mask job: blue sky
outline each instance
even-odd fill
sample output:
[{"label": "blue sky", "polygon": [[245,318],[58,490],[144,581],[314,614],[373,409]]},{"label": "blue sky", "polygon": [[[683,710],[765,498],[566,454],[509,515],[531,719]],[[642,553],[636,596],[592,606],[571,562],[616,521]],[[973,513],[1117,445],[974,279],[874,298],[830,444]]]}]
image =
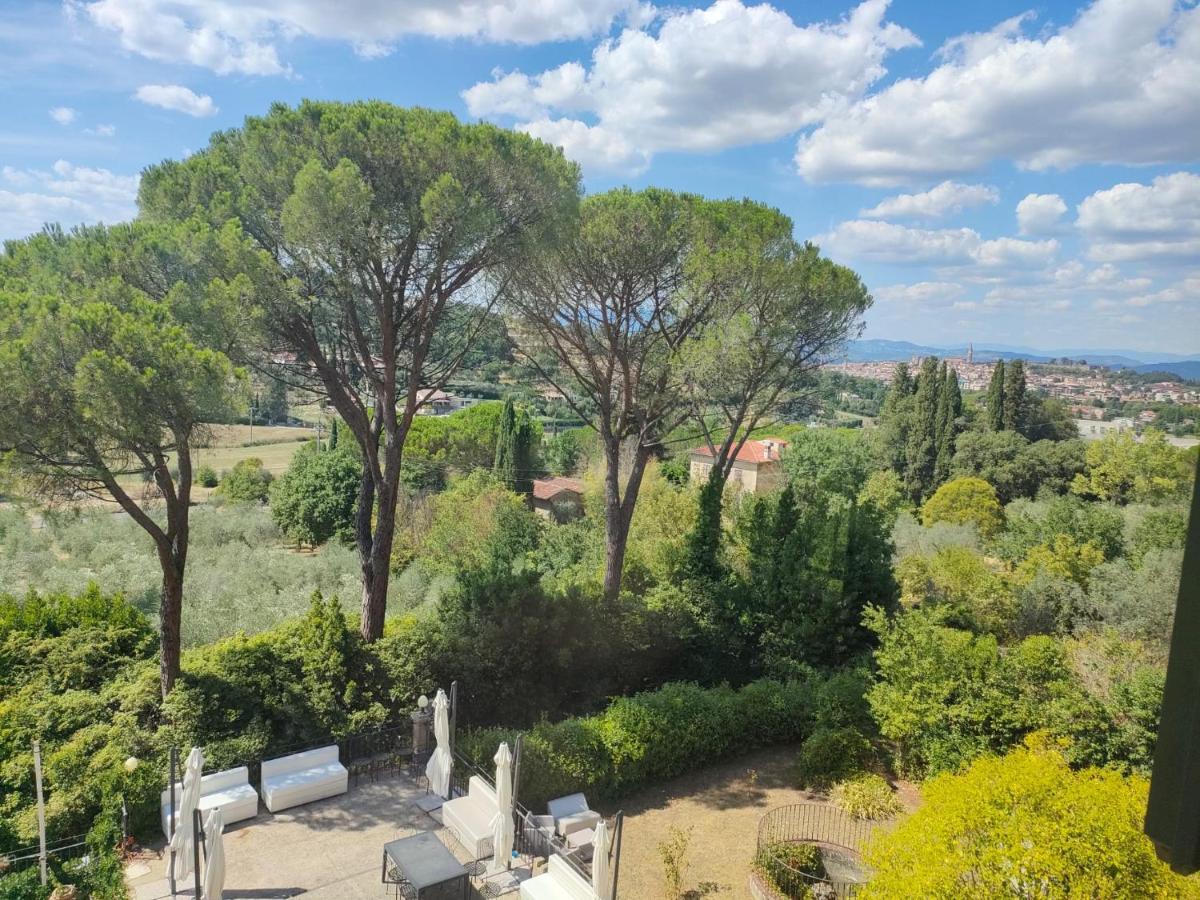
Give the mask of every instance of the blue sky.
[{"label": "blue sky", "polygon": [[582,164],[588,191],[653,184],[718,196],[747,196],[778,206],[795,220],[796,234],[861,272],[876,297],[865,336],[930,343],[991,342],[1046,347],[1115,347],[1200,355],[1200,11],[1191,0],[1098,0],[1092,4],[1008,2],[759,3],[724,0],[658,7],[636,0],[170,0],[71,0],[63,4],[0,0],[0,96],[7,114],[0,135],[0,238],[22,237],[45,222],[117,221],[134,215],[137,175],[145,165],[201,149],[213,131],[233,126],[278,100],[371,98],[450,109],[464,118],[492,120],[554,142]]}]

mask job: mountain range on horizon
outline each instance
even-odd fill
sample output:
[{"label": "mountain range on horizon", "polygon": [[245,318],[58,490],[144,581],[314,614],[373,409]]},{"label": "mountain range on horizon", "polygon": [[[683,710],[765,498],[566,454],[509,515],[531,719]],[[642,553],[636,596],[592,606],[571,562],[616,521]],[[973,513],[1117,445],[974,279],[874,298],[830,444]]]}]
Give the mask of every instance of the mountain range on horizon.
[{"label": "mountain range on horizon", "polygon": [[[1020,358],[1032,362],[1047,362],[1053,359],[1085,360],[1090,364],[1116,368],[1128,368],[1139,372],[1164,371],[1188,379],[1200,379],[1200,354],[1187,355],[1126,349],[1066,348],[1043,349],[996,343],[981,343],[973,346],[973,357],[979,361]],[[863,339],[849,342],[843,358],[851,362],[888,361],[904,361],[916,356],[964,356],[969,348],[967,343],[937,346],[917,344],[912,342],[881,339]]]}]

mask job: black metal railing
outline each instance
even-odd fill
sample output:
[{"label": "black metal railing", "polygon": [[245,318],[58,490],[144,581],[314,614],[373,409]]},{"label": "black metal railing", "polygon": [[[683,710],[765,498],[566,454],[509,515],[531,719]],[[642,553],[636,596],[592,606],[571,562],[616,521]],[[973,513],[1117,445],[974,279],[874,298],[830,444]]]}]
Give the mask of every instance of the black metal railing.
[{"label": "black metal railing", "polygon": [[[529,859],[559,856],[585,881],[592,882],[594,855],[586,860],[581,853],[571,848],[556,832],[553,816],[536,814],[514,798],[514,852]],[[470,777],[479,777],[494,791],[494,777],[477,763],[462,755],[457,749],[453,752],[454,764],[451,781],[451,796],[461,796],[467,792]],[[615,898],[618,879],[624,814],[619,810],[613,819],[613,825],[609,833],[607,880],[607,898]],[[518,748],[517,757],[519,766],[520,752]]]},{"label": "black metal railing", "polygon": [[[33,845],[0,852],[0,878],[7,874],[13,873],[38,864],[40,857],[40,844]],[[47,859],[55,859],[62,861],[83,857],[89,853],[86,835],[75,835],[47,843],[46,852]]]},{"label": "black metal railing", "polygon": [[854,819],[836,807],[814,804],[796,804],[771,810],[760,820],[757,839],[756,872],[774,892],[785,898],[820,896],[842,898],[854,897],[866,881],[867,873],[861,854],[874,833],[877,824],[869,820]]}]

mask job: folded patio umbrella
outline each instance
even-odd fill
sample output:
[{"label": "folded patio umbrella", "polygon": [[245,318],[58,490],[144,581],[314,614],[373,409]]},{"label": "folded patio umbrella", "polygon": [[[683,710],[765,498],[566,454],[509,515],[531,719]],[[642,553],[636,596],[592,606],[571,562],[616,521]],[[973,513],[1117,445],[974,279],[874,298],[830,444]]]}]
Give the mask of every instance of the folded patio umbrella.
[{"label": "folded patio umbrella", "polygon": [[497,807],[498,811],[493,821],[493,858],[489,866],[489,874],[495,874],[507,870],[514,842],[512,763],[513,759],[507,743],[501,743],[494,758],[496,766],[495,781]]},{"label": "folded patio umbrella", "polygon": [[225,855],[223,845],[223,817],[219,808],[214,808],[208,815],[204,825],[206,858],[203,880],[203,900],[222,900],[225,877]]},{"label": "folded patio umbrella", "polygon": [[609,842],[607,824],[602,817],[594,829],[595,834],[593,845],[592,870],[592,884],[593,892],[598,900],[609,900]]},{"label": "folded patio umbrella", "polygon": [[202,751],[197,747],[193,747],[187,758],[184,771],[180,801],[177,811],[177,820],[173,837],[169,846],[175,852],[173,873],[176,881],[184,881],[193,871],[195,838],[194,815],[199,803],[204,759]]},{"label": "folded patio umbrella", "polygon": [[426,767],[426,774],[432,791],[444,799],[449,799],[450,783],[453,761],[450,749],[449,716],[449,701],[444,691],[439,688],[433,702],[434,714],[434,729],[436,748]]}]

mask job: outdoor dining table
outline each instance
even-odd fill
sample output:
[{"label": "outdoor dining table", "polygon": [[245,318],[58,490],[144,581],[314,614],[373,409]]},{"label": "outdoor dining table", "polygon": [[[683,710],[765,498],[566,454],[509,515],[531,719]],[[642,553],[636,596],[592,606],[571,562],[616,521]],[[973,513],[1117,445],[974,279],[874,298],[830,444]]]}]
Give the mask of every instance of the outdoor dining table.
[{"label": "outdoor dining table", "polygon": [[389,884],[388,867],[389,862],[397,869],[403,878],[415,889],[417,898],[428,896],[425,892],[432,888],[461,881],[463,896],[467,896],[469,885],[469,872],[432,832],[422,832],[411,836],[386,843],[384,847],[382,881]]}]

